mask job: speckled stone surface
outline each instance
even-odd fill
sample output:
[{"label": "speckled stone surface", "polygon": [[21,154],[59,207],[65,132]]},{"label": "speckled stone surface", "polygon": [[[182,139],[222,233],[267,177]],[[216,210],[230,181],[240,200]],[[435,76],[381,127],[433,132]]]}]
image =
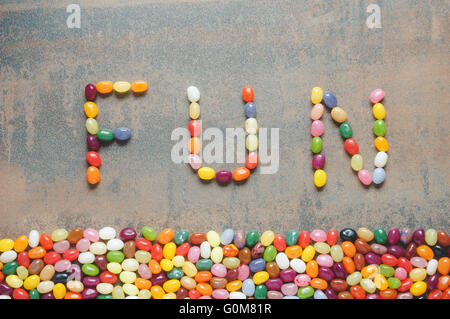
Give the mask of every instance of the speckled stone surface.
[{"label": "speckled stone surface", "polygon": [[[198,231],[235,229],[283,232],[294,229],[395,226],[449,229],[449,111],[450,89],[448,1],[380,1],[382,29],[367,29],[366,22],[368,1],[123,1],[114,0],[81,1],[81,29],[68,29],[66,5],[60,1],[2,1],[0,6],[0,237],[27,233],[33,228],[47,232],[59,227],[151,226],[158,230],[168,226]],[[170,159],[172,129],[186,126],[189,120],[186,89],[190,84],[200,87],[203,127],[242,127],[245,116],[240,93],[245,84],[254,87],[259,126],[280,128],[280,167],[276,175],[253,174],[246,184],[221,187],[216,183],[202,184],[187,164],[174,164]],[[325,168],[329,180],[321,192],[314,188],[310,146],[310,90],[315,85],[336,93],[339,105],[347,112],[367,168],[373,169],[374,154],[371,105],[368,98],[373,88],[382,87],[385,91],[387,136],[390,146],[386,180],[382,186],[365,189],[352,170],[338,130],[327,111],[325,115],[324,151],[327,157]],[[102,182],[93,189],[86,183],[84,85],[102,80],[134,81],[139,79],[149,81],[148,93],[143,96],[97,98],[100,128],[130,127],[134,135],[126,145],[113,144],[100,150],[103,161],[101,169]],[[237,166],[213,164],[214,169],[231,169]]]}]

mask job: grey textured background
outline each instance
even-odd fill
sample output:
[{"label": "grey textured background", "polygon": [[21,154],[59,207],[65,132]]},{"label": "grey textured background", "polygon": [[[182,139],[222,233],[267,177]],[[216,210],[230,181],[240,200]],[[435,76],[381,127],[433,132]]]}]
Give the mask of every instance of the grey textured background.
[{"label": "grey textured background", "polygon": [[[0,6],[0,236],[17,236],[34,228],[48,232],[60,227],[141,226],[184,228],[194,231],[236,229],[283,232],[292,229],[393,226],[430,227],[448,230],[449,192],[449,1],[376,1],[382,9],[382,28],[369,30],[366,25],[368,1],[78,1],[81,7],[81,29],[68,29],[66,7],[72,1],[3,1]],[[185,88],[194,84],[201,89],[202,118],[205,127],[241,127],[245,118],[240,94],[243,86],[253,85],[260,126],[280,128],[280,168],[276,175],[253,174],[246,184],[221,187],[216,183],[202,184],[188,166],[175,164],[170,161],[171,133],[175,127],[186,127],[189,119]],[[371,127],[373,120],[368,95],[374,88],[381,87],[386,91],[387,135],[390,147],[386,181],[382,187],[364,188],[350,168],[350,158],[345,152],[341,138],[327,111],[325,118],[324,151],[327,157],[328,183],[321,192],[314,188],[310,146],[309,92],[314,85],[335,91],[339,103],[347,112],[367,168],[373,169],[374,148]],[[104,80],[131,82],[138,79],[148,80],[150,88],[144,97],[97,97],[100,127],[128,126],[135,134],[127,145],[113,144],[100,150],[103,161],[101,169],[102,182],[92,190],[86,182],[84,92],[86,83]],[[215,169],[237,166],[215,164]]]}]

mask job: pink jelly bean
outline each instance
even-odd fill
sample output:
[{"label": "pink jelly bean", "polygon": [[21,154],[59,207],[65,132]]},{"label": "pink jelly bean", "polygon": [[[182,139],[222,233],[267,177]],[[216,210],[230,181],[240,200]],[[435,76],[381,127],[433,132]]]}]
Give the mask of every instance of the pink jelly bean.
[{"label": "pink jelly bean", "polygon": [[310,128],[311,135],[315,137],[320,136],[323,134],[324,130],[324,125],[322,121],[320,120],[314,120],[311,125],[311,130]]},{"label": "pink jelly bean", "polygon": [[192,246],[189,250],[187,257],[190,262],[195,263],[199,260],[200,256],[200,248],[197,246]]},{"label": "pink jelly bean", "polygon": [[152,275],[150,270],[147,264],[140,264],[137,271],[140,277],[146,279],[150,279]]},{"label": "pink jelly bean", "polygon": [[308,286],[311,280],[310,276],[309,276],[305,274],[300,274],[295,277],[294,281],[297,286],[302,287]]},{"label": "pink jelly bean", "polygon": [[317,256],[316,260],[318,264],[319,265],[323,267],[328,267],[328,268],[332,267],[332,266],[334,262],[331,256],[327,254],[319,254],[321,255]]},{"label": "pink jelly bean", "polygon": [[244,264],[241,264],[238,268],[238,280],[244,281],[245,279],[249,278],[250,273],[250,269],[248,265]]},{"label": "pink jelly bean", "polygon": [[212,293],[212,297],[215,299],[227,299],[229,298],[229,294],[227,290],[223,289],[215,289]]},{"label": "pink jelly bean", "polygon": [[214,276],[218,277],[223,278],[226,276],[227,272],[227,268],[222,264],[214,264],[211,268],[211,272]]},{"label": "pink jelly bean", "polygon": [[87,238],[83,238],[79,240],[76,245],[76,249],[81,252],[87,252],[90,246],[90,242]]},{"label": "pink jelly bean", "polygon": [[325,242],[327,238],[327,235],[325,231],[316,229],[317,230],[313,230],[310,234],[310,238],[314,241],[317,242]]},{"label": "pink jelly bean", "polygon": [[87,239],[92,242],[96,242],[99,241],[99,234],[97,230],[91,228],[87,228],[89,229],[84,230],[83,237]]},{"label": "pink jelly bean", "polygon": [[415,256],[417,257],[412,257],[410,261],[413,266],[416,267],[422,268],[426,268],[428,263],[427,260],[421,257],[419,257]]},{"label": "pink jelly bean", "polygon": [[188,157],[188,161],[192,169],[196,170],[200,168],[202,164],[202,160],[201,159],[198,155],[194,154],[190,154]]},{"label": "pink jelly bean", "polygon": [[373,103],[377,103],[381,101],[382,101],[385,96],[385,92],[381,89],[379,88],[374,90],[373,90],[370,95],[370,101]]},{"label": "pink jelly bean", "polygon": [[406,270],[402,267],[397,267],[395,270],[394,276],[401,281],[405,280],[407,278],[408,274]]},{"label": "pink jelly bean", "polygon": [[284,283],[281,288],[281,292],[286,296],[293,296],[297,294],[298,290],[298,288],[296,284],[292,283]]},{"label": "pink jelly bean", "polygon": [[66,240],[65,240],[58,242],[54,243],[53,247],[54,251],[55,251],[62,254],[70,248],[70,243]]},{"label": "pink jelly bean", "polygon": [[72,265],[70,261],[63,259],[61,260],[59,260],[54,266],[56,272],[64,272],[70,269],[71,265]]},{"label": "pink jelly bean", "polygon": [[210,296],[202,296],[198,299],[212,299],[212,297]]},{"label": "pink jelly bean", "polygon": [[366,186],[371,184],[372,182],[372,176],[371,174],[368,170],[364,169],[363,169],[358,172],[358,177],[362,184],[366,185]]},{"label": "pink jelly bean", "polygon": [[81,270],[80,266],[76,264],[72,264],[69,269],[68,269],[71,275],[68,277],[72,280],[76,280],[80,281],[82,276],[81,275]]}]

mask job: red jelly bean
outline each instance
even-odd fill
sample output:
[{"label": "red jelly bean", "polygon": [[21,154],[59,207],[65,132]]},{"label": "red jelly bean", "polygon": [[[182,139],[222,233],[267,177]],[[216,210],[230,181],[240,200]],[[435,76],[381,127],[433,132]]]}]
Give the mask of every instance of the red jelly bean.
[{"label": "red jelly bean", "polygon": [[351,287],[350,290],[351,295],[356,299],[365,299],[366,294],[364,290],[361,286],[357,285],[355,285]]},{"label": "red jelly bean", "polygon": [[200,294],[196,289],[193,289],[189,291],[188,295],[190,299],[199,299],[201,295]]},{"label": "red jelly bean", "polygon": [[254,169],[257,167],[259,159],[257,153],[255,152],[250,152],[247,157],[245,165],[247,169]]},{"label": "red jelly bean", "polygon": [[135,243],[136,247],[140,250],[147,251],[147,252],[151,250],[152,246],[151,242],[145,238],[138,238]]},{"label": "red jelly bean", "polygon": [[390,254],[383,254],[381,257],[381,261],[385,264],[389,266],[394,266],[398,264],[398,259],[394,256]]},{"label": "red jelly bean", "polygon": [[79,255],[79,251],[76,249],[69,249],[63,253],[63,259],[71,261],[73,261],[78,258]]},{"label": "red jelly bean", "polygon": [[60,260],[61,258],[60,254],[56,252],[52,251],[49,252],[48,251],[44,257],[44,262],[47,264],[54,264]]},{"label": "red jelly bean", "polygon": [[435,289],[431,291],[428,296],[427,299],[441,299],[443,294],[442,291],[438,290],[439,289]]},{"label": "red jelly bean", "polygon": [[86,154],[86,158],[88,162],[91,166],[99,167],[101,164],[101,158],[99,154],[97,152],[93,151],[90,151]]},{"label": "red jelly bean", "polygon": [[161,245],[157,243],[155,244],[154,244],[151,250],[151,254],[153,259],[157,261],[160,261],[163,257],[163,250]]},{"label": "red jelly bean", "polygon": [[398,258],[398,262],[397,266],[400,267],[404,268],[408,273],[411,272],[412,268],[412,266],[410,262],[407,258],[403,257],[399,257],[401,258]]},{"label": "red jelly bean", "polygon": [[201,133],[201,126],[200,122],[199,122],[195,120],[191,120],[188,125],[189,133],[190,131],[191,136],[196,137],[200,135]]},{"label": "red jelly bean", "polygon": [[15,288],[13,292],[13,299],[29,299],[29,295],[27,291],[21,288]]},{"label": "red jelly bean", "polygon": [[27,252],[23,251],[24,252],[19,253],[17,259],[19,265],[28,268],[30,264],[30,259]]},{"label": "red jelly bean", "polygon": [[253,88],[249,86],[244,87],[244,88],[242,92],[242,97],[245,102],[252,102],[254,98],[254,95]]},{"label": "red jelly bean", "polygon": [[338,234],[337,230],[334,229],[330,229],[327,234],[327,243],[331,246],[335,245],[337,242],[338,238]]},{"label": "red jelly bean", "polygon": [[397,291],[389,288],[390,289],[386,289],[379,292],[381,293],[379,293],[382,299],[396,299],[397,297]]},{"label": "red jelly bean", "polygon": [[47,233],[42,233],[40,237],[40,243],[43,248],[47,250],[49,250],[53,248],[53,242],[50,235],[46,234]]},{"label": "red jelly bean", "polygon": [[177,247],[176,251],[176,255],[185,256],[188,254],[190,248],[190,244],[188,243],[182,243],[181,245]]},{"label": "red jelly bean", "polygon": [[100,281],[104,283],[108,283],[113,284],[117,281],[117,277],[114,273],[107,271],[105,271],[100,274]]},{"label": "red jelly bean", "polygon": [[359,151],[359,146],[356,141],[352,138],[349,138],[345,140],[344,145],[346,150],[350,155],[354,155],[358,153]]},{"label": "red jelly bean", "polygon": [[298,243],[303,249],[309,245],[310,241],[310,237],[308,232],[307,231],[303,231],[299,234]]},{"label": "red jelly bean", "polygon": [[90,83],[86,85],[85,90],[85,96],[87,100],[94,101],[96,98],[97,94],[97,90],[95,85]]},{"label": "red jelly bean", "polygon": [[276,235],[274,238],[273,244],[277,251],[284,251],[286,248],[286,242],[283,236],[281,235]]},{"label": "red jelly bean", "polygon": [[403,292],[404,292],[410,289],[410,288],[413,284],[413,280],[410,278],[408,278],[404,280],[401,282],[400,288],[399,286],[398,291]]},{"label": "red jelly bean", "polygon": [[4,278],[4,276],[3,272],[0,271],[0,282],[2,282]]}]

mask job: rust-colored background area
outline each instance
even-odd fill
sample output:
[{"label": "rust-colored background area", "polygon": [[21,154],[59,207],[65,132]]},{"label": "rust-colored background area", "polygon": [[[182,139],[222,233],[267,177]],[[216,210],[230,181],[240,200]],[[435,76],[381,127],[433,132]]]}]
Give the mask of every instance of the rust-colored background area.
[{"label": "rust-colored background area", "polygon": [[[277,234],[294,229],[395,226],[448,229],[449,193],[449,6],[448,1],[380,1],[382,29],[369,29],[366,24],[368,1],[81,1],[81,29],[69,29],[66,24],[68,1],[25,1],[2,1],[0,8],[0,237],[27,234],[32,228],[49,232],[56,228],[123,226],[184,229],[194,231],[221,230],[230,227],[247,231],[273,229]],[[280,129],[280,166],[275,175],[260,175],[258,169],[244,185],[219,186],[216,182],[203,184],[187,164],[175,164],[171,161],[172,129],[186,127],[189,120],[186,89],[191,84],[200,88],[203,127],[242,127],[245,119],[241,91],[246,84],[254,87],[259,126]],[[352,170],[337,127],[326,112],[324,142],[328,180],[326,187],[319,192],[314,186],[310,147],[310,90],[315,86],[332,90],[347,113],[367,169],[372,170],[375,153],[372,129],[373,117],[368,96],[378,86],[385,90],[387,136],[390,146],[386,180],[381,187],[363,187]],[[119,98],[115,95],[97,98],[100,128],[130,127],[134,135],[126,145],[111,144],[99,150],[103,160],[101,168],[102,182],[93,189],[86,182],[84,85],[102,80],[133,82],[139,78],[149,82],[147,95]],[[233,168],[237,165],[212,164],[214,169]]]}]

